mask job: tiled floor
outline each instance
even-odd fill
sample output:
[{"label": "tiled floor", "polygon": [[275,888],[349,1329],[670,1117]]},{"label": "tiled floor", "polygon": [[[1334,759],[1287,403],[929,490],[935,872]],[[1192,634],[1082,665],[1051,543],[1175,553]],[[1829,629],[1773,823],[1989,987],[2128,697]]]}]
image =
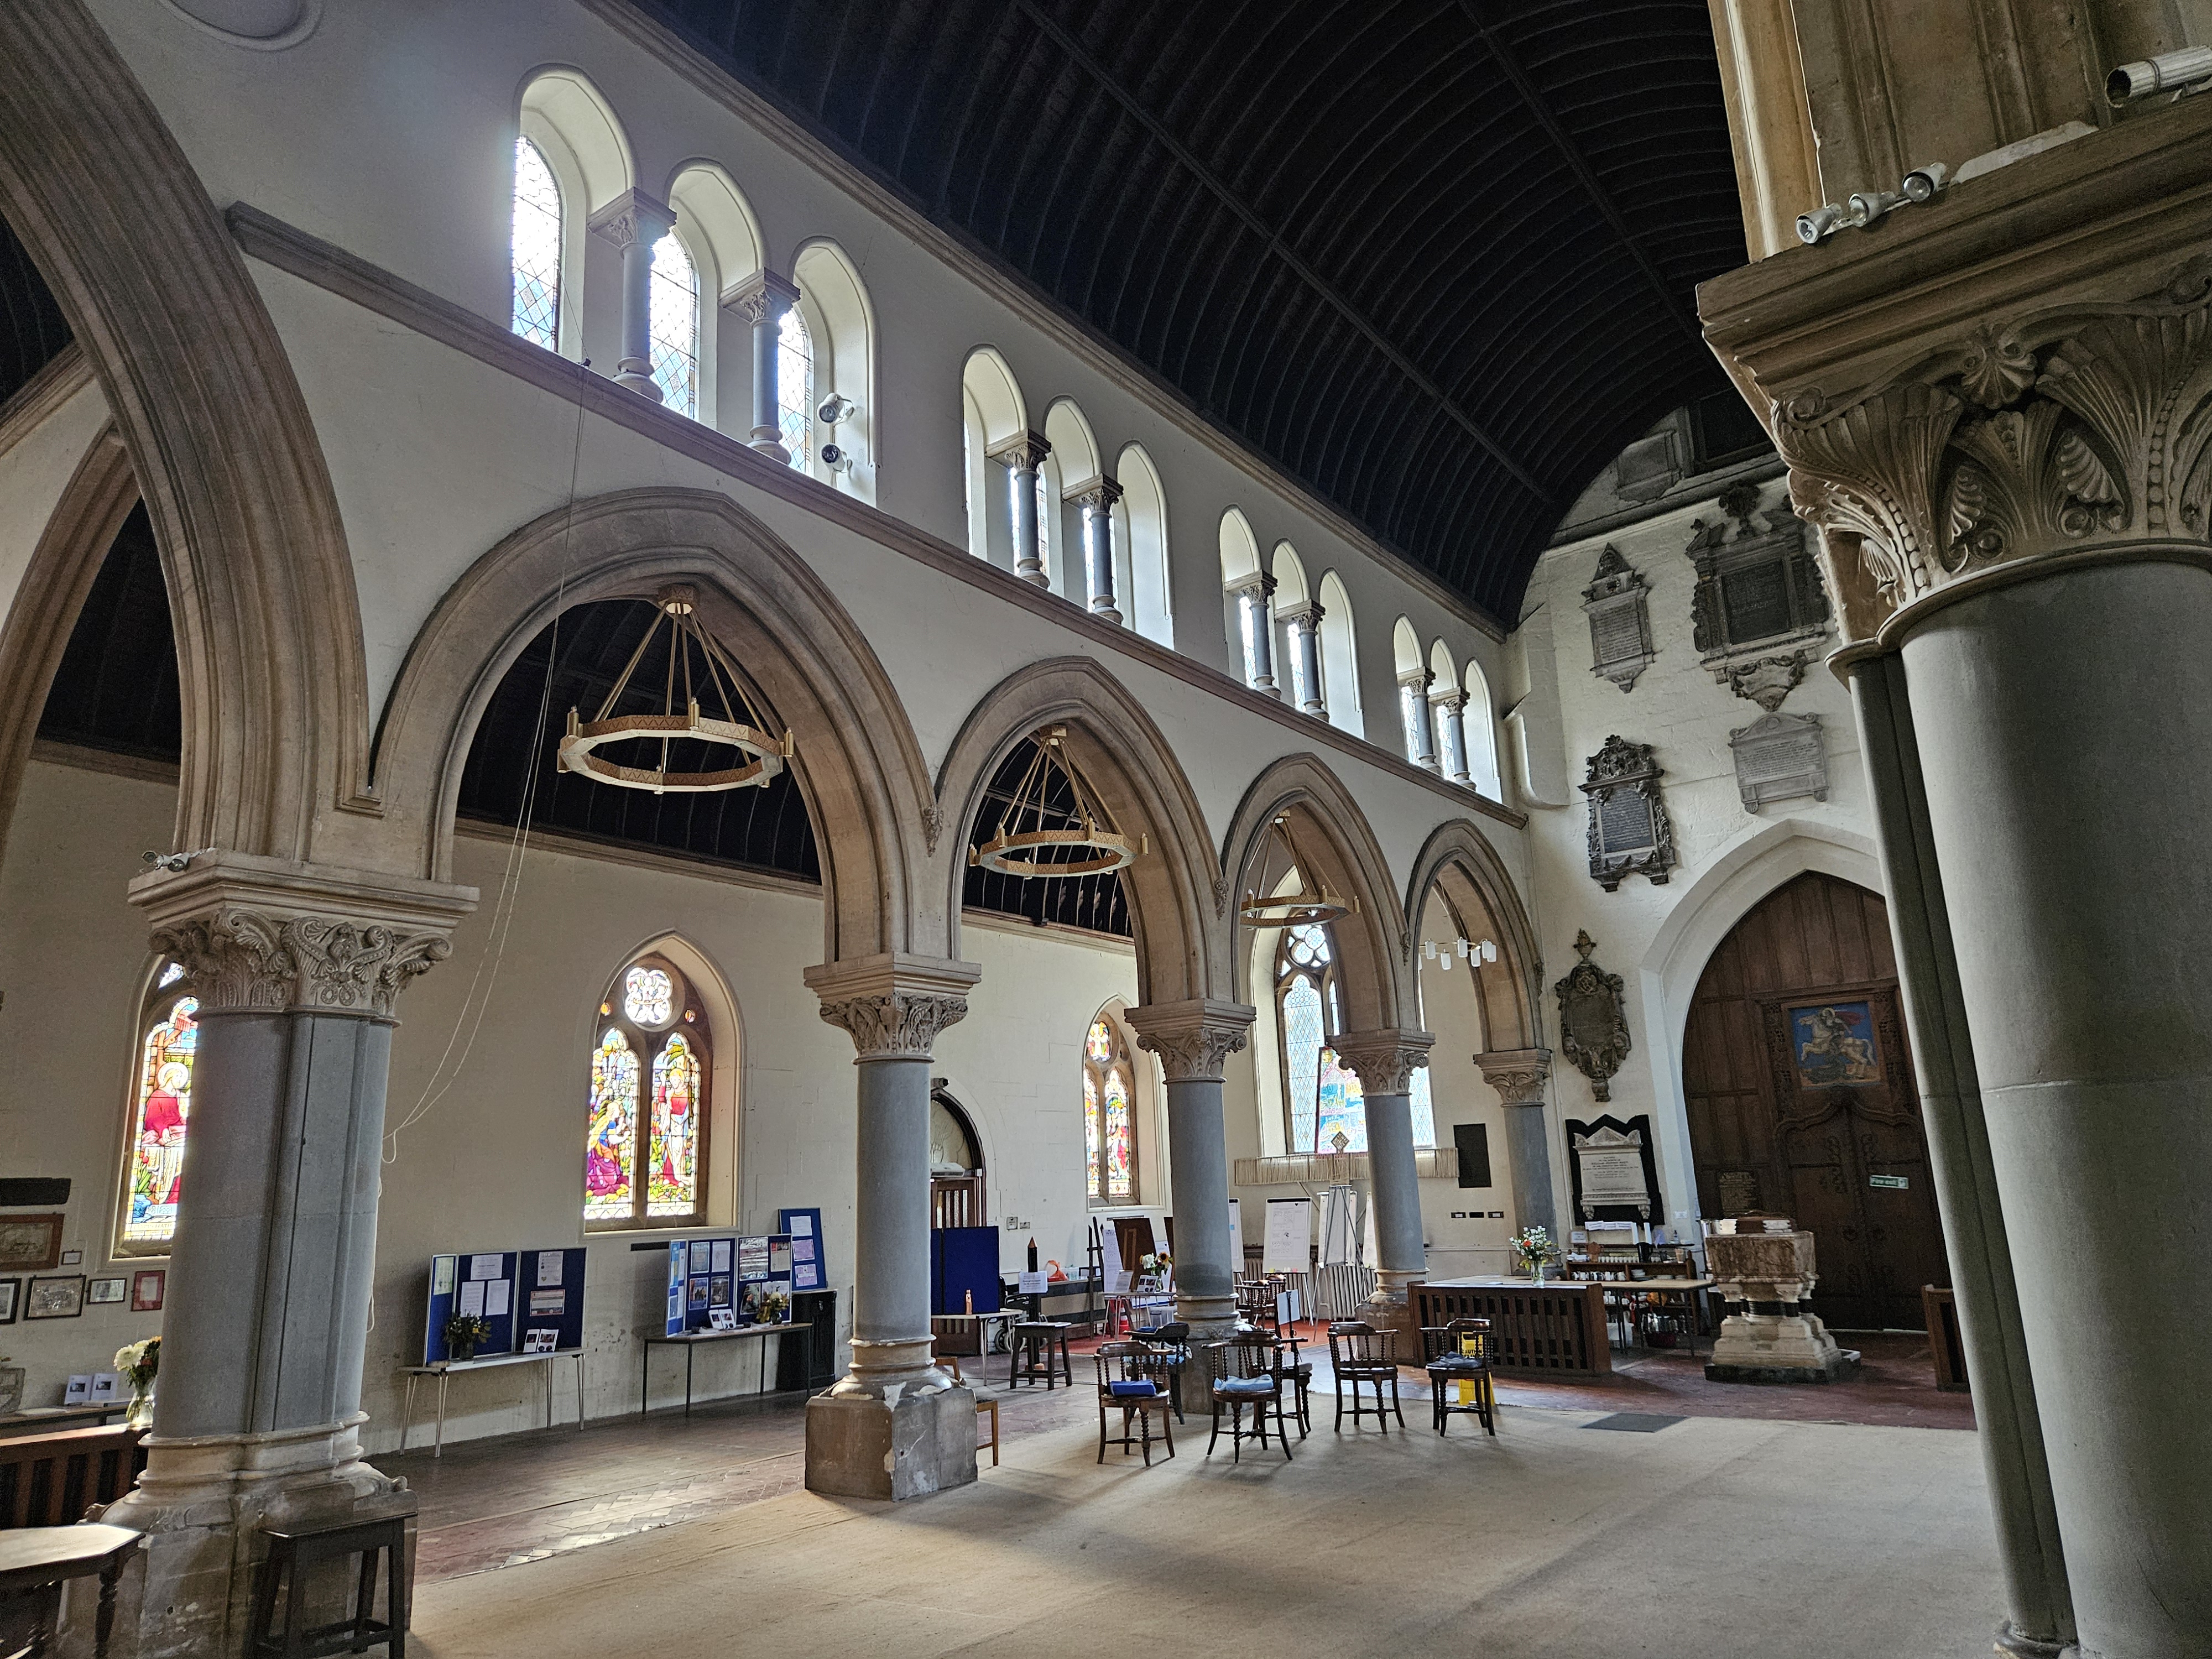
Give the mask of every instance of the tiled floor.
[{"label": "tiled floor", "polygon": [[[424,1583],[538,1560],[684,1522],[718,1517],[803,1487],[804,1399],[787,1396],[702,1405],[688,1418],[676,1412],[593,1421],[582,1433],[567,1428],[453,1443],[438,1460],[422,1451],[375,1460],[386,1473],[405,1476],[422,1498],[416,1579]],[[1501,1402],[1530,1408],[1972,1430],[1971,1399],[1936,1390],[1924,1336],[1878,1333],[1844,1340],[1864,1354],[1864,1375],[1850,1383],[1787,1388],[1707,1382],[1701,1357],[1653,1351],[1616,1354],[1614,1375],[1606,1382],[1500,1382]],[[992,1360],[988,1394],[1000,1400],[1002,1443],[1097,1420],[1087,1340],[1073,1344],[1078,1388],[1006,1389],[1003,1357]],[[1316,1360],[1315,1425],[1327,1435],[1333,1406],[1325,1342],[1306,1328],[1305,1356]],[[1401,1374],[1408,1428],[1427,1433],[1426,1383],[1417,1370]],[[1194,1418],[1185,1433],[1202,1450],[1206,1425]]]}]

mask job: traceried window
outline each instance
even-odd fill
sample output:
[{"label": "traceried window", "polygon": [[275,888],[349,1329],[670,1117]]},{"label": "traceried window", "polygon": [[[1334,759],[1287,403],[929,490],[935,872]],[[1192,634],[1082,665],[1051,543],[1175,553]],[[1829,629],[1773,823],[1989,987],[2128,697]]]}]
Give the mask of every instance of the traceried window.
[{"label": "traceried window", "polygon": [[777,359],[777,388],[781,441],[791,457],[791,465],[803,471],[810,471],[813,426],[814,363],[811,340],[797,304],[785,309],[779,325]]},{"label": "traceried window", "polygon": [[511,247],[513,331],[549,349],[557,349],[563,233],[562,198],[558,183],[539,148],[527,137],[518,137],[515,149]]},{"label": "traceried window", "polygon": [[587,1229],[691,1225],[704,1219],[709,1036],[703,1007],[683,974],[665,958],[648,955],[624,968],[599,1006],[598,1030],[589,1068],[584,1216]]},{"label": "traceried window", "polygon": [[1095,1206],[1138,1203],[1137,1164],[1133,1119],[1133,1074],[1126,1046],[1115,1023],[1103,1013],[1093,1023],[1086,1035],[1083,1081],[1090,1203]]},{"label": "traceried window", "polygon": [[1276,980],[1288,1151],[1296,1153],[1338,1152],[1334,1138],[1340,1132],[1346,1138],[1345,1152],[1363,1152],[1366,1146],[1365,1121],[1358,1080],[1340,1065],[1329,1041],[1341,1028],[1342,1009],[1331,936],[1326,925],[1315,923],[1285,928],[1278,945]]},{"label": "traceried window", "polygon": [[125,1153],[115,1254],[119,1256],[168,1255],[175,1230],[183,1164],[191,1110],[198,1003],[183,989],[184,969],[171,962],[157,975],[142,1012],[130,1112],[131,1134]]},{"label": "traceried window", "polygon": [[661,391],[664,406],[690,418],[696,418],[699,344],[699,306],[697,277],[694,262],[672,229],[653,245],[651,274],[649,317],[652,378]]}]

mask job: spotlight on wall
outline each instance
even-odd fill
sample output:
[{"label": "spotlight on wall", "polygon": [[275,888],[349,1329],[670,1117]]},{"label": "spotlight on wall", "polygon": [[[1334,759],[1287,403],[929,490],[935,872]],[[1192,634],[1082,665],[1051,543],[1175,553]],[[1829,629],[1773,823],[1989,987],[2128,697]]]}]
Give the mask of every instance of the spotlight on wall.
[{"label": "spotlight on wall", "polygon": [[1869,226],[1905,199],[1899,192],[1883,191],[1856,192],[1850,197],[1847,204],[1848,222],[1861,229]]},{"label": "spotlight on wall", "polygon": [[1945,189],[1950,179],[1950,168],[1942,162],[1931,162],[1916,168],[1905,175],[1899,186],[1900,191],[1908,201],[1917,204],[1928,202]]},{"label": "spotlight on wall", "polygon": [[816,412],[817,419],[825,425],[833,425],[850,418],[859,411],[860,406],[857,402],[841,394],[834,393],[819,403]]},{"label": "spotlight on wall", "polygon": [[2105,83],[2107,99],[2115,107],[2159,92],[2192,90],[2212,80],[2212,47],[2193,46],[2160,54],[2148,59],[2122,64],[2111,70]]},{"label": "spotlight on wall", "polygon": [[1802,241],[1808,245],[1817,244],[1835,232],[1844,222],[1845,210],[1842,205],[1832,203],[1800,216],[1796,222],[1796,229]]},{"label": "spotlight on wall", "polygon": [[854,464],[851,452],[834,443],[823,445],[819,453],[822,462],[832,472],[850,474]]},{"label": "spotlight on wall", "polygon": [[183,872],[195,859],[216,849],[210,847],[191,852],[163,853],[149,850],[142,854],[142,862],[168,873]]}]

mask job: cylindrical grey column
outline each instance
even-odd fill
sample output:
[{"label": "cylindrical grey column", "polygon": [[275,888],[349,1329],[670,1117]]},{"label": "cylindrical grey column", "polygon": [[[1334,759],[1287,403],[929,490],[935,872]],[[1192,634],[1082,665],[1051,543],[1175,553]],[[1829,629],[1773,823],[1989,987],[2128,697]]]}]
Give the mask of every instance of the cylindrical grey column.
[{"label": "cylindrical grey column", "polygon": [[634,194],[620,228],[622,265],[622,350],[614,378],[616,383],[656,403],[663,401],[662,392],[651,374],[651,274],[654,243],[673,226],[672,214]]},{"label": "cylindrical grey column", "polygon": [[1541,1101],[1532,1104],[1508,1103],[1504,1116],[1505,1136],[1518,1215],[1516,1231],[1540,1224],[1554,1241],[1561,1237],[1555,1209],[1545,1108]]},{"label": "cylindrical grey column", "polygon": [[1293,691],[1302,712],[1317,717],[1326,717],[1327,711],[1321,676],[1318,629],[1325,613],[1317,603],[1309,603],[1285,616],[1292,659]]},{"label": "cylindrical grey column", "polygon": [[[861,1058],[857,1063],[858,1115],[854,1322],[855,1372],[881,1373],[915,1369],[915,1346],[922,1365],[928,1362],[930,1224],[930,1062],[925,1058]],[[869,1345],[864,1364],[862,1344]]]},{"label": "cylindrical grey column", "polygon": [[1426,1273],[1424,1234],[1408,1095],[1402,1093],[1364,1095],[1379,1260],[1375,1265],[1387,1284],[1401,1285]]},{"label": "cylindrical grey column", "polygon": [[1466,786],[1471,784],[1463,717],[1468,697],[1463,690],[1456,690],[1431,700],[1438,726],[1442,752],[1441,769],[1455,781]]},{"label": "cylindrical grey column", "polygon": [[2192,1316],[2197,1278],[2188,1253],[2155,1242],[2199,1237],[2212,1225],[2212,979],[2204,970],[2201,942],[2212,927],[2212,877],[2191,828],[2211,820],[2212,578],[2192,566],[2143,562],[2079,568],[1963,599],[1936,613],[1907,636],[1903,653],[1929,811],[2008,1236],[2041,1420],[2063,1428],[2045,1442],[2081,1650],[2122,1659],[2203,1659],[2212,1624],[2212,1445],[2197,1399],[2212,1362],[2212,1328]]},{"label": "cylindrical grey column", "polygon": [[1113,507],[1124,493],[1120,486],[1112,480],[1102,480],[1078,499],[1083,514],[1085,559],[1091,612],[1109,622],[1119,624],[1124,618],[1116,605]]},{"label": "cylindrical grey column", "polygon": [[1042,457],[1025,446],[1006,458],[1017,574],[1034,586],[1048,586],[1050,579],[1043,566],[1039,516],[1038,471]]},{"label": "cylindrical grey column", "polygon": [[1441,771],[1437,757],[1434,724],[1427,688],[1433,677],[1428,670],[1408,671],[1400,677],[1402,713],[1414,752],[1411,757],[1419,766],[1433,772]]},{"label": "cylindrical grey column", "polygon": [[1271,576],[1255,575],[1234,590],[1238,606],[1249,682],[1252,688],[1272,693],[1277,690],[1273,661],[1273,621],[1271,599],[1276,585]]},{"label": "cylindrical grey column", "polygon": [[1234,1277],[1242,1265],[1232,1261],[1228,1205],[1228,1169],[1223,1115],[1224,1082],[1220,1078],[1190,1077],[1165,1082],[1170,1133],[1172,1146],[1171,1195],[1176,1224],[1173,1267],[1179,1317],[1198,1329],[1218,1329],[1235,1322]]},{"label": "cylindrical grey column", "polygon": [[781,320],[799,295],[795,283],[764,269],[756,273],[729,301],[748,325],[750,349],[750,447],[782,461],[805,463],[807,456],[793,456],[782,442],[780,380]]},{"label": "cylindrical grey column", "polygon": [[2057,1655],[2075,1634],[2064,1563],[2007,1237],[1942,884],[1929,831],[1925,792],[1900,662],[1887,656],[1854,664],[1850,675],[1888,896],[1888,907],[1933,1176],[1942,1217],[1956,1310],[1975,1401],[1975,1417],[1996,1521],[2008,1616],[1997,1638],[2000,1649],[2026,1655]]},{"label": "cylindrical grey column", "polygon": [[358,1411],[374,1270],[378,1182],[391,1026],[380,1019],[304,1013],[210,1010],[201,1015],[192,1120],[183,1173],[183,1220],[173,1247],[155,1434],[161,1437],[259,1433],[344,1423]]}]

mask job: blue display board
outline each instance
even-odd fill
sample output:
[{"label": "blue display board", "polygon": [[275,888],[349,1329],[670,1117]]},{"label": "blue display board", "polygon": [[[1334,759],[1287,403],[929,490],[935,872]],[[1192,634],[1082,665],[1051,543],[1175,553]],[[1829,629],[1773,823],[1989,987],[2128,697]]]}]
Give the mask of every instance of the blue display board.
[{"label": "blue display board", "polygon": [[518,1352],[543,1352],[543,1346],[533,1345],[530,1334],[538,1330],[554,1333],[553,1351],[571,1351],[583,1346],[583,1299],[587,1253],[581,1246],[559,1249],[528,1250],[520,1253],[515,1299],[518,1310],[516,1346]]},{"label": "blue display board", "polygon": [[790,1293],[793,1279],[792,1240],[788,1234],[698,1237],[671,1243],[663,1332],[672,1336],[709,1327],[714,1309],[730,1308],[741,1325],[757,1322],[762,1297],[773,1289]]},{"label": "blue display board", "polygon": [[[516,1281],[519,1254],[512,1251],[441,1255],[432,1257],[424,1342],[424,1364],[441,1364],[450,1358],[444,1331],[447,1321],[457,1313],[474,1314],[486,1320],[490,1334],[477,1346],[478,1356],[512,1353],[517,1347]],[[575,1298],[580,1320],[580,1273]]]},{"label": "blue display board", "polygon": [[778,1212],[778,1227],[791,1241],[793,1257],[791,1288],[795,1293],[825,1289],[829,1279],[820,1208],[781,1208]]},{"label": "blue display board", "polygon": [[932,1313],[937,1315],[996,1312],[1002,1307],[998,1230],[985,1227],[932,1230]]}]

